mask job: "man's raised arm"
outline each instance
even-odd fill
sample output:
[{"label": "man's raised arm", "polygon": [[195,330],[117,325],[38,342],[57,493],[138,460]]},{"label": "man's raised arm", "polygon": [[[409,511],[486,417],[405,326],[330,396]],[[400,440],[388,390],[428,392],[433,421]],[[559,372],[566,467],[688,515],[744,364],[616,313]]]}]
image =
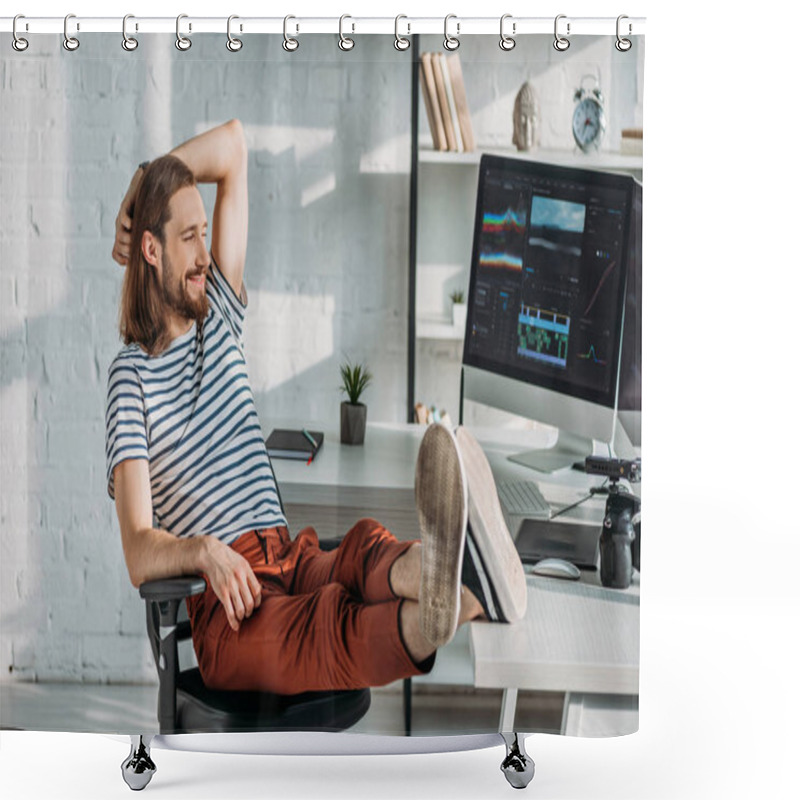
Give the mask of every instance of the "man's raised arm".
[{"label": "man's raised arm", "polygon": [[217,183],[215,206],[213,214],[211,251],[225,277],[238,296],[241,297],[248,231],[247,147],[243,129],[239,119],[233,119],[228,122],[192,138],[170,152],[185,162],[193,172],[198,183]]},{"label": "man's raised arm", "polygon": [[[242,297],[243,274],[246,254],[248,227],[247,152],[243,128],[237,118],[188,140],[172,150],[171,154],[183,160],[192,171],[198,183],[217,183],[214,213],[211,251],[226,279],[238,296]],[[126,266],[128,262],[134,200],[143,171],[137,168],[122,203],[116,221],[116,233],[112,256],[120,265]]]}]

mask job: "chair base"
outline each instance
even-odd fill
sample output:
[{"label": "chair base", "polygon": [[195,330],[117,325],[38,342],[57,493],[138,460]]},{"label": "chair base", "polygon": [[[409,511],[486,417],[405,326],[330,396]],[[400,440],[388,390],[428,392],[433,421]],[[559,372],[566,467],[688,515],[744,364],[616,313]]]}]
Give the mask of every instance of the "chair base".
[{"label": "chair base", "polygon": [[176,715],[174,729],[162,722],[161,733],[202,733],[292,731],[316,731],[337,732],[349,728],[365,715],[370,705],[371,694],[369,689],[342,691],[308,692],[290,696],[277,695],[253,691],[221,691],[210,689],[204,685],[198,669],[194,668],[180,673],[176,693]]}]

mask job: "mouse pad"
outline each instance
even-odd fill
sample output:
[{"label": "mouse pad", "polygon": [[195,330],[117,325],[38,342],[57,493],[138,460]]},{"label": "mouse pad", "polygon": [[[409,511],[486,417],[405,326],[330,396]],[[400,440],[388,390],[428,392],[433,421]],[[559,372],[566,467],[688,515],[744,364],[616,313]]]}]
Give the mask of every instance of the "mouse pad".
[{"label": "mouse pad", "polygon": [[530,519],[526,519],[521,525],[515,543],[522,562],[526,564],[534,564],[545,558],[560,558],[569,561],[582,569],[596,569],[599,555],[600,524],[596,523],[591,525]]}]

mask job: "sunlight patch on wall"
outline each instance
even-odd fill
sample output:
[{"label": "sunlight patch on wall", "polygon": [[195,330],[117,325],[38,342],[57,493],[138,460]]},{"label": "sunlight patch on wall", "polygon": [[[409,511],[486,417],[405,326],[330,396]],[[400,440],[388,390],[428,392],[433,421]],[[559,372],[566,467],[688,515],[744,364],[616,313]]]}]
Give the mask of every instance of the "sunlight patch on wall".
[{"label": "sunlight patch on wall", "polygon": [[399,174],[408,174],[410,170],[410,133],[406,133],[387,140],[363,155],[360,160],[360,173]]},{"label": "sunlight patch on wall", "polygon": [[[298,164],[333,143],[336,132],[334,128],[319,128],[273,125],[243,124],[248,151],[265,151],[273,155],[280,155],[293,149]],[[224,121],[216,120],[199,124],[194,128],[197,135],[221,124]]]},{"label": "sunlight patch on wall", "polygon": [[328,194],[334,191],[336,187],[335,175],[331,172],[321,180],[309,187],[303,190],[301,197],[301,206],[304,208]]},{"label": "sunlight patch on wall", "polygon": [[279,292],[248,289],[249,304],[244,326],[245,351],[252,388],[255,393],[272,390],[332,357],[334,352],[334,320],[336,305],[334,294],[323,293]]}]

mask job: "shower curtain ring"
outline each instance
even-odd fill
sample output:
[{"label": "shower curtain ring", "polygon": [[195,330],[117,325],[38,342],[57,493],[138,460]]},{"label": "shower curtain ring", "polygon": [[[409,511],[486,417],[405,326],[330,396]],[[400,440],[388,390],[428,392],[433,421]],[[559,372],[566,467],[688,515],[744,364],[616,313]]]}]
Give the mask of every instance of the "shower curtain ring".
[{"label": "shower curtain ring", "polygon": [[[284,19],[284,23],[283,30],[284,40],[282,44],[283,48],[288,52],[294,52],[299,46],[299,40],[289,36],[287,28],[289,20],[297,19],[291,15],[287,15]],[[298,26],[295,30],[299,30]]]},{"label": "shower curtain ring", "polygon": [[[76,14],[66,14],[64,21],[64,40],[63,45],[65,49],[71,52],[75,50],[79,47],[80,43],[78,39],[69,35],[68,32],[68,22],[70,18],[75,18]],[[79,30],[79,25],[77,29]]]},{"label": "shower curtain ring", "polygon": [[25,19],[24,15],[19,14],[14,17],[12,29],[13,36],[12,45],[16,51],[21,52],[27,49],[29,45],[28,40],[20,36],[17,32],[17,21],[20,19]]},{"label": "shower curtain ring", "polygon": [[227,28],[227,38],[226,47],[231,52],[237,52],[242,49],[243,44],[242,40],[232,36],[231,29],[231,22],[235,19],[239,19],[239,17],[235,15],[231,15],[228,19]]},{"label": "shower curtain ring", "polygon": [[[554,30],[555,39],[553,45],[556,50],[562,52],[568,49],[570,45],[569,39],[560,35],[558,31],[558,24],[560,19],[566,19],[566,15],[560,14],[555,17]],[[570,33],[570,23],[567,21],[567,37]]]},{"label": "shower curtain ring", "polygon": [[122,26],[122,34],[123,38],[121,44],[122,48],[129,52],[135,50],[138,46],[138,41],[136,38],[132,37],[127,34],[127,21],[135,16],[131,14],[124,15]]},{"label": "shower curtain ring", "polygon": [[[338,45],[342,51],[348,51],[353,49],[355,43],[353,39],[348,37],[345,37],[343,31],[343,23],[345,19],[353,19],[350,15],[345,14],[340,17],[339,26],[339,40]],[[354,23],[352,29],[354,32]]]},{"label": "shower curtain ring", "polygon": [[[504,33],[504,23],[506,19],[512,18],[512,14],[505,14],[501,17],[500,24],[500,40],[499,45],[501,49],[507,52],[515,48],[516,42],[514,38]],[[512,34],[516,34],[516,24],[512,21]]]},{"label": "shower curtain ring", "polygon": [[[191,39],[183,36],[180,31],[180,25],[181,19],[189,18],[187,14],[179,14],[176,20],[176,38],[175,47],[181,51],[186,51],[191,47],[192,43]],[[190,26],[190,32],[191,30],[191,24]]]},{"label": "shower curtain ring", "polygon": [[460,31],[460,23],[456,22],[456,36],[449,35],[448,30],[448,23],[450,19],[456,18],[456,14],[449,14],[445,17],[444,28],[444,34],[445,38],[442,45],[449,51],[456,51],[460,45],[460,40],[456,37]]},{"label": "shower curtain ring", "polygon": [[[632,43],[630,39],[622,38],[620,34],[620,24],[623,19],[630,19],[625,15],[621,15],[617,18],[616,29],[616,38],[617,40],[615,44],[616,49],[621,52],[626,52],[631,49]],[[628,22],[628,34],[630,35],[633,27]]]},{"label": "shower curtain ring", "polygon": [[[402,19],[407,19],[407,15],[398,15],[395,20],[395,38],[394,47],[399,51],[405,51],[410,47],[411,43],[409,39],[400,36],[399,31],[399,21]],[[410,25],[407,25],[408,31],[406,32],[410,33]]]}]

